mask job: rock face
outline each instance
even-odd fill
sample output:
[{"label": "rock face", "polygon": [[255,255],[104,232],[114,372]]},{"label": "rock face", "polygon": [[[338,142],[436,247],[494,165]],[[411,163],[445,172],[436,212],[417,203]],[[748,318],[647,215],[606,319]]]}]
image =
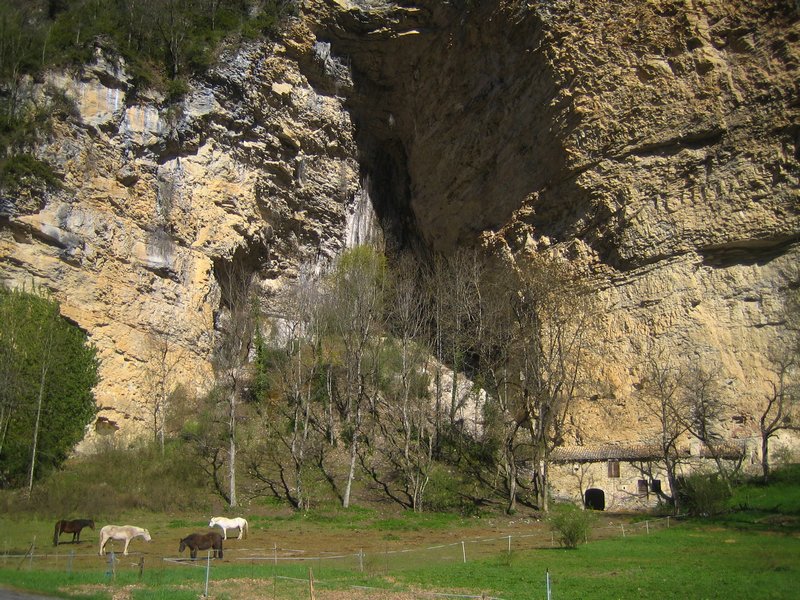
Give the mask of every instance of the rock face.
[{"label": "rock face", "polygon": [[372,22],[351,2],[311,3],[351,7],[324,22],[323,34],[352,59],[356,96],[352,102],[361,147],[381,147],[393,162],[389,169],[381,155],[363,162],[383,188],[392,188],[396,206],[408,206],[406,236],[423,246],[444,250],[479,239],[520,262],[533,252],[553,252],[581,265],[596,287],[605,343],[598,355],[599,388],[586,390],[587,401],[574,412],[574,442],[641,440],[652,426],[638,401],[646,355],[661,349],[685,365],[700,365],[717,373],[732,411],[727,434],[742,437],[753,435],[755,406],[767,393],[768,353],[786,344],[784,293],[798,285],[800,114],[796,98],[800,61],[799,13],[791,3],[708,1],[611,2],[605,1],[508,2],[462,3],[410,2],[372,11]]},{"label": "rock face", "polygon": [[645,355],[656,346],[718,370],[744,435],[752,429],[754,405],[764,394],[768,350],[786,342],[783,293],[798,285],[800,114],[796,96],[800,72],[800,26],[793,2],[718,0],[483,2],[306,0],[280,43],[267,42],[228,52],[205,80],[194,82],[186,101],[173,107],[158,98],[134,97],[123,67],[99,47],[96,62],[77,78],[52,73],[51,80],[76,100],[81,118],[59,123],[55,137],[39,152],[63,174],[66,190],[16,205],[19,209],[0,223],[0,277],[16,286],[31,280],[50,289],[63,304],[65,314],[86,329],[102,352],[101,416],[126,425],[144,417],[147,346],[166,333],[183,349],[182,371],[201,390],[208,375],[213,325],[220,298],[219,268],[242,261],[256,268],[267,297],[305,262],[331,257],[359,235],[370,198],[389,245],[423,252],[481,243],[522,262],[531,252],[550,251],[577,262],[594,283],[607,338],[599,369],[604,385],[588,393],[573,422],[575,439],[634,440],[648,427],[636,400]]},{"label": "rock face", "polygon": [[[166,343],[175,381],[185,381],[196,391],[208,388],[215,317],[220,308],[220,271],[245,263],[259,272],[259,282],[266,297],[302,264],[332,257],[343,246],[350,212],[354,212],[361,196],[352,125],[340,99],[312,87],[285,45],[264,43],[226,55],[204,81],[197,81],[184,101],[171,106],[160,98],[134,97],[124,67],[98,46],[95,62],[76,77],[51,72],[49,82],[73,98],[80,114],[73,120],[58,122],[55,136],[39,153],[63,175],[65,189],[37,199],[12,199],[0,233],[0,257],[4,284],[44,287],[60,300],[64,314],[88,332],[100,351],[102,382],[96,391],[102,421],[128,431],[147,430],[152,394],[153,356]],[[301,51],[307,41],[309,69],[314,69],[307,31],[299,27],[293,40]]]}]

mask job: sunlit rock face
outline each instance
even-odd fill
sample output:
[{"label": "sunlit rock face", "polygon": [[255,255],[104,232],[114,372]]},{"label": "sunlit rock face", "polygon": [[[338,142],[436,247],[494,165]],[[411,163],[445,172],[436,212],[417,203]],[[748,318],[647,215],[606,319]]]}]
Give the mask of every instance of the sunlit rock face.
[{"label": "sunlit rock face", "polygon": [[408,207],[400,223],[408,243],[444,251],[477,241],[521,263],[533,252],[554,252],[580,265],[596,289],[598,340],[607,340],[596,352],[595,373],[599,381],[587,385],[572,423],[574,441],[643,439],[652,427],[640,401],[645,356],[660,348],[684,365],[700,365],[719,374],[721,393],[732,406],[725,433],[745,438],[754,432],[756,404],[765,398],[769,353],[788,343],[783,311],[785,291],[798,285],[800,114],[795,96],[800,66],[799,15],[792,3],[723,1],[609,2],[605,0],[537,2],[318,2],[317,32],[352,64],[355,87],[351,102],[363,164],[373,172],[374,196],[393,197],[393,207]]},{"label": "sunlit rock face", "polygon": [[[172,377],[196,393],[208,388],[215,319],[220,307],[220,283],[214,266],[238,262],[255,271],[266,300],[304,263],[329,260],[344,246],[347,215],[355,212],[361,195],[352,124],[340,98],[313,88],[285,46],[266,42],[229,52],[205,80],[195,81],[184,101],[170,105],[157,96],[132,90],[124,64],[98,46],[95,61],[76,77],[63,73],[48,73],[48,83],[64,91],[75,102],[79,115],[56,123],[56,135],[38,151],[63,177],[65,188],[31,200],[12,198],[0,230],[0,262],[4,284],[44,287],[61,302],[63,313],[88,332],[99,350],[101,382],[96,391],[101,417],[128,433],[148,430],[153,373],[149,367],[160,341],[168,340],[176,367]],[[293,39],[302,52],[314,42],[299,23]]]},{"label": "sunlit rock face", "polygon": [[752,432],[754,404],[764,396],[768,350],[787,343],[782,294],[798,284],[798,112],[795,83],[800,79],[800,30],[794,3],[734,0],[633,2],[496,0],[484,2],[305,0],[280,43],[265,42],[226,52],[217,67],[176,106],[131,90],[125,66],[103,49],[78,77],[53,72],[48,78],[76,101],[81,117],[57,123],[56,134],[38,152],[64,176],[65,190],[42,197],[13,199],[16,210],[0,223],[0,278],[14,285],[42,284],[61,300],[65,314],[87,330],[101,351],[100,414],[127,429],[147,429],[146,361],[152,340],[168,333],[181,349],[181,372],[198,391],[208,385],[212,334],[221,293],[214,265],[235,261],[256,270],[266,303],[304,263],[330,259],[346,245],[382,236],[388,249],[410,249],[421,255],[477,244],[522,263],[533,252],[552,252],[575,262],[592,281],[598,306],[598,339],[608,340],[597,353],[596,382],[588,383],[572,424],[575,439],[639,439],[649,426],[638,397],[644,356],[658,345],[687,361],[717,369],[727,398],[737,407],[728,433],[744,436]]}]

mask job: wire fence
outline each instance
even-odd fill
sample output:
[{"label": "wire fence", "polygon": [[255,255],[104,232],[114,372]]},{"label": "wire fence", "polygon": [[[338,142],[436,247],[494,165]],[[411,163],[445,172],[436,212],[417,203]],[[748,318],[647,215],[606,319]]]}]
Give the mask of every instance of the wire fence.
[{"label": "wire fence", "polygon": [[[420,547],[395,547],[388,542],[382,547],[361,548],[353,552],[311,552],[298,548],[284,548],[273,542],[272,547],[229,544],[224,548],[224,565],[240,565],[234,577],[261,581],[261,588],[250,597],[308,597],[309,587],[341,589],[343,585],[364,594],[387,592],[378,588],[348,584],[348,579],[371,576],[384,577],[423,567],[456,565],[497,557],[512,556],[515,552],[559,547],[558,534],[544,527],[525,533],[500,534],[488,537],[472,538]],[[203,554],[196,560],[183,556],[164,556],[132,551],[126,556],[111,551],[104,558],[89,550],[41,551],[34,539],[26,553],[6,550],[0,557],[0,566],[5,569],[35,569],[58,570],[68,573],[90,570],[96,572],[101,568],[107,579],[112,580],[120,573],[139,578],[156,570],[189,568],[205,570],[205,596],[208,596],[209,580],[220,563]],[[632,522],[627,520],[608,520],[591,528],[583,542],[588,543],[600,540],[651,535],[680,524],[673,516]],[[453,594],[441,592],[423,592],[415,590],[413,597],[504,599],[480,594]],[[550,588],[548,573],[547,588]]]}]

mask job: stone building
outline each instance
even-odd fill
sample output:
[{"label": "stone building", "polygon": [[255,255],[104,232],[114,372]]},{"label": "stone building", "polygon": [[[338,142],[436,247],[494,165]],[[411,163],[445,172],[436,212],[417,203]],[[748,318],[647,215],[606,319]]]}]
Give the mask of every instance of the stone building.
[{"label": "stone building", "polygon": [[[558,447],[550,455],[549,478],[552,496],[556,501],[577,503],[596,510],[627,511],[645,510],[655,508],[672,494],[659,446],[652,444],[620,444],[614,445]],[[715,469],[714,457],[707,447],[697,444],[680,446],[676,457],[678,478],[694,472],[704,472]],[[753,457],[746,444],[725,443],[715,448],[716,454],[731,466]]]}]

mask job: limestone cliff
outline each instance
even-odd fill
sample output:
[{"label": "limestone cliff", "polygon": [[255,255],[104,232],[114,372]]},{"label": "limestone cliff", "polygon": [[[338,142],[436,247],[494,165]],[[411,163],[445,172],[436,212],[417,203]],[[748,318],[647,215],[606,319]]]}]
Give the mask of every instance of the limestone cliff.
[{"label": "limestone cliff", "polygon": [[763,399],[768,351],[785,343],[784,292],[798,285],[800,114],[797,98],[800,52],[798,12],[791,3],[685,0],[649,2],[572,1],[455,3],[413,2],[373,11],[372,23],[355,4],[333,1],[312,4],[350,8],[336,11],[322,30],[353,63],[356,96],[352,103],[362,147],[378,147],[393,163],[371,152],[373,177],[408,209],[406,237],[417,236],[422,246],[445,249],[479,239],[521,262],[531,252],[554,252],[580,264],[595,283],[607,341],[600,357],[600,386],[576,412],[574,433],[578,441],[640,439],[649,426],[637,400],[645,354],[659,346],[684,361],[718,370],[726,398],[738,411],[728,425],[730,435],[746,436],[753,433],[753,404]]},{"label": "limestone cliff", "polygon": [[[77,104],[78,116],[57,122],[55,136],[38,152],[62,174],[64,190],[46,193],[34,189],[28,198],[11,198],[0,231],[1,279],[13,285],[42,285],[61,301],[63,314],[89,332],[100,351],[102,382],[96,392],[102,416],[128,432],[147,427],[149,363],[160,343],[165,342],[178,365],[173,379],[187,382],[193,392],[208,388],[214,323],[220,307],[220,270],[234,263],[257,269],[265,298],[287,277],[293,277],[299,264],[332,257],[344,243],[348,218],[361,198],[352,125],[340,99],[312,87],[284,45],[263,43],[226,52],[205,80],[196,82],[183,102],[171,105],[158,96],[134,95],[124,64],[98,45],[94,62],[76,76],[50,72],[47,82],[63,90]],[[322,69],[309,53],[309,69]],[[301,28],[293,39],[298,43],[307,32]]]},{"label": "limestone cliff", "polygon": [[657,343],[683,356],[718,367],[747,423],[763,387],[766,350],[785,341],[782,293],[798,284],[800,113],[796,86],[800,78],[800,26],[794,3],[762,0],[662,0],[645,2],[492,0],[483,2],[306,0],[281,39],[227,51],[206,79],[195,81],[185,102],[172,106],[157,97],[133,96],[124,65],[98,46],[96,62],[76,77],[54,72],[49,78],[77,101],[80,117],[59,122],[57,134],[39,152],[63,174],[65,190],[22,202],[0,224],[0,277],[17,285],[32,280],[54,291],[69,317],[86,329],[101,350],[103,384],[97,392],[103,415],[120,422],[143,418],[141,384],[149,339],[168,331],[188,352],[181,368],[201,389],[209,369],[210,338],[220,294],[217,270],[225,263],[244,261],[257,269],[267,297],[305,261],[333,256],[348,240],[348,225],[369,198],[390,244],[425,252],[481,243],[523,262],[529,252],[552,251],[579,263],[595,284],[610,342],[604,349],[601,388],[590,391],[574,422],[577,438],[636,439],[642,418],[636,400],[643,355]]}]

